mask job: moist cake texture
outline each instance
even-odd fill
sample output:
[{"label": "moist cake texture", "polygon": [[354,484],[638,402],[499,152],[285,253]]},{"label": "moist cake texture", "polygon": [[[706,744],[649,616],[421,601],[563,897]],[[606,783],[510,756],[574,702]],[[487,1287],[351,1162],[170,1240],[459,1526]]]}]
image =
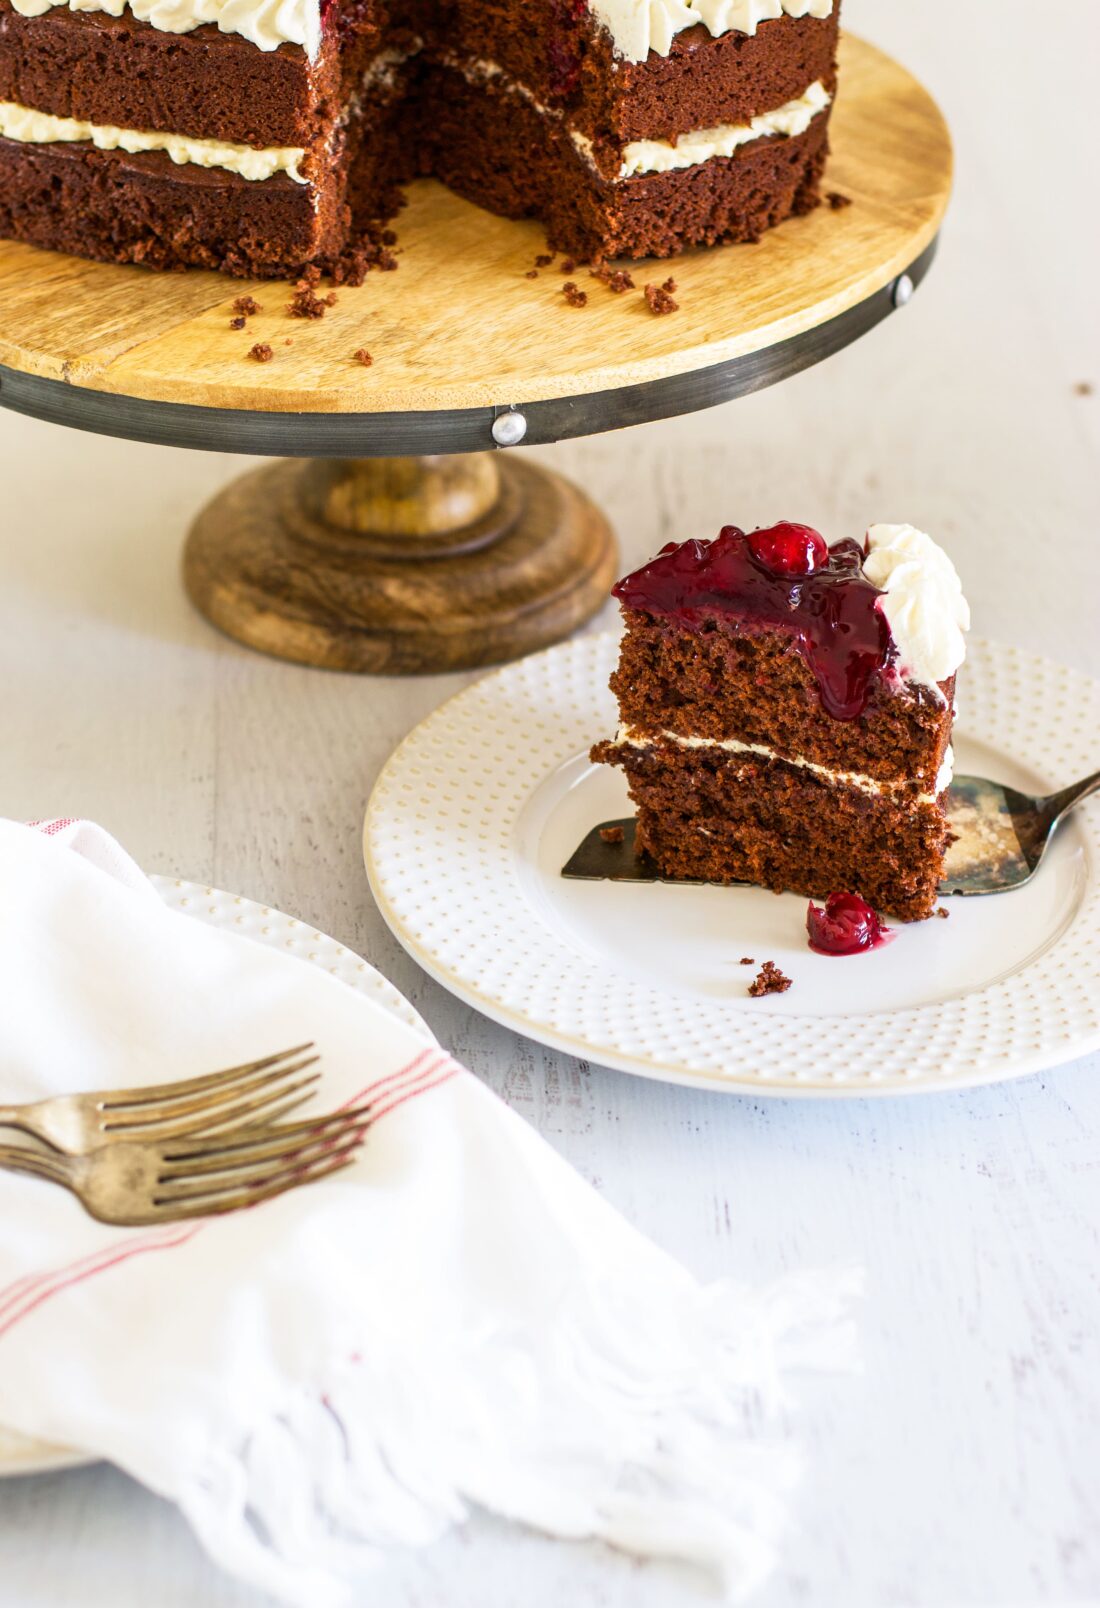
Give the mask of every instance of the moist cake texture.
[{"label": "moist cake texture", "polygon": [[910,526],[874,525],[863,545],[846,539],[831,546],[807,526],[786,523],[750,534],[729,526],[714,541],[674,544],[615,588],[626,622],[619,663],[610,683],[621,709],[619,734],[593,749],[593,759],[623,767],[638,815],[637,844],[668,875],[719,882],[748,882],[823,899],[839,891],[860,895],[876,910],[913,921],[933,914],[949,835],[944,800],[951,777],[955,675],[964,658],[969,614],[954,567],[933,540]]},{"label": "moist cake texture", "polygon": [[542,220],[553,248],[583,261],[673,255],[688,246],[759,239],[763,231],[818,204],[835,97],[839,0],[449,0],[99,0],[0,0],[0,235],[100,259],[169,268],[197,265],[257,276],[290,275],[333,263],[373,237],[400,204],[400,185],[430,175],[492,212]]}]

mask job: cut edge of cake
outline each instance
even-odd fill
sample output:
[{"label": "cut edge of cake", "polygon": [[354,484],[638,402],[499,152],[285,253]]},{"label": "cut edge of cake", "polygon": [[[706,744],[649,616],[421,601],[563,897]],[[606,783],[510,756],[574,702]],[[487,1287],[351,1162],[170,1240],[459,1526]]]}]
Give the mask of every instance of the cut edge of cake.
[{"label": "cut edge of cake", "polygon": [[463,196],[504,216],[539,218],[552,248],[585,261],[674,255],[689,246],[758,239],[765,230],[818,204],[835,91],[839,0],[539,0],[522,17],[499,2],[441,8],[415,0],[391,14],[382,0],[0,0],[0,235],[76,254],[161,268],[200,266],[259,277],[297,274],[311,263],[327,268],[373,241],[400,204],[400,187],[416,176],[435,176]]}]

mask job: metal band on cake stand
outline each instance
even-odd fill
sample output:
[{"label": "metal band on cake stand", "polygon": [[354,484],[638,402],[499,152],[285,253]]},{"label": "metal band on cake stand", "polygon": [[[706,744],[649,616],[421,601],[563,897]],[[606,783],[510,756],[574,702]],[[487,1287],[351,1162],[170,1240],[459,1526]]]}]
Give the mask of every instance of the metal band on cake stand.
[{"label": "metal band on cake stand", "polygon": [[326,458],[461,454],[520,445],[543,445],[700,411],[772,386],[834,355],[908,302],[934,262],[938,236],[904,272],[860,303],[824,323],[780,343],[710,367],[613,390],[514,404],[504,397],[497,406],[407,413],[287,414],[151,401],[93,390],[0,367],[0,405],[47,422],[142,443],[259,456]]}]

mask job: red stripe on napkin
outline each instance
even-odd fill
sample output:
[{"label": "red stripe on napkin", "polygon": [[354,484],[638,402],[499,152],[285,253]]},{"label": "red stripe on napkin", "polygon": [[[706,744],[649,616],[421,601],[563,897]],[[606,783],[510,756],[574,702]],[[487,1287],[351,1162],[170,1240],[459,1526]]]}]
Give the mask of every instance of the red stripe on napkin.
[{"label": "red stripe on napkin", "polygon": [[412,1081],[420,1086],[407,1087],[391,1092],[391,1096],[376,1109],[371,1107],[371,1127],[399,1106],[422,1094],[430,1092],[455,1076],[463,1070],[458,1064],[445,1057],[442,1063],[422,1075],[430,1081],[422,1082],[418,1079]]},{"label": "red stripe on napkin", "polygon": [[134,1240],[112,1247],[93,1264],[80,1269],[74,1265],[45,1275],[27,1292],[22,1304],[14,1303],[15,1310],[9,1310],[8,1315],[0,1320],[0,1338],[47,1300],[61,1292],[133,1257],[150,1251],[175,1247],[187,1242],[206,1225],[206,1219],[195,1223],[173,1225],[172,1237],[162,1235],[156,1239]]},{"label": "red stripe on napkin", "polygon": [[368,1085],[344,1101],[338,1109],[345,1109],[362,1102],[378,1091],[407,1078],[428,1059],[435,1060],[444,1055],[439,1045],[429,1045],[409,1063],[395,1072]]}]

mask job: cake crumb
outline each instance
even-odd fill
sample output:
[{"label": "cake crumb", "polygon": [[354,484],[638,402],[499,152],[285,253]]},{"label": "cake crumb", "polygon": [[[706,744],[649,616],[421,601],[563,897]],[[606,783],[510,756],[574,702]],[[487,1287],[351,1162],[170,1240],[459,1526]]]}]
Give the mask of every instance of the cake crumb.
[{"label": "cake crumb", "polygon": [[678,288],[676,280],[671,276],[662,283],[661,288],[668,294],[675,294]]},{"label": "cake crumb", "polygon": [[273,349],[271,345],[267,343],[256,343],[250,348],[249,355],[257,361],[265,363],[271,361],[274,355]]},{"label": "cake crumb", "polygon": [[634,288],[634,281],[631,275],[627,270],[610,268],[605,265],[601,264],[590,269],[591,277],[597,279],[615,294],[621,294]]},{"label": "cake crumb", "polygon": [[784,975],[772,961],[765,961],[759,973],[747,990],[751,997],[761,997],[787,991],[792,985],[792,980]]},{"label": "cake crumb", "polygon": [[239,330],[244,329],[246,325],[246,319],[241,315],[230,320],[229,325],[230,329]]},{"label": "cake crumb", "polygon": [[327,309],[334,305],[336,301],[335,292],[330,292],[324,297],[317,297],[314,287],[317,278],[311,279],[304,277],[297,282],[295,294],[286,309],[291,317],[317,319],[323,317]]},{"label": "cake crumb", "polygon": [[[665,285],[658,286],[650,284],[645,286],[643,295],[650,311],[655,315],[663,315],[677,311],[679,305]],[[666,280],[666,285],[672,282]]]},{"label": "cake crumb", "polygon": [[1095,387],[1090,381],[1078,381],[1074,386],[1074,394],[1080,397],[1090,397],[1094,395]]},{"label": "cake crumb", "polygon": [[937,910],[936,914],[939,919],[948,919],[950,915],[950,911],[945,907],[941,906]]},{"label": "cake crumb", "polygon": [[384,229],[381,234],[380,239],[383,246],[392,246],[396,244],[398,239],[396,232],[391,229]]},{"label": "cake crumb", "polygon": [[841,210],[853,204],[852,198],[837,191],[833,191],[827,194],[827,200],[830,207],[833,211]]},{"label": "cake crumb", "polygon": [[364,366],[371,366],[373,362],[373,358],[369,351],[364,348],[358,348],[354,354],[355,360]]},{"label": "cake crumb", "polygon": [[524,277],[530,280],[534,280],[539,277],[539,273],[538,269],[533,268],[526,271]]},{"label": "cake crumb", "polygon": [[543,253],[535,256],[534,265],[536,269],[540,269],[550,266],[554,259],[552,254]]},{"label": "cake crumb", "polygon": [[604,842],[610,844],[621,844],[624,840],[624,828],[620,825],[611,825],[600,829],[599,835]]},{"label": "cake crumb", "polygon": [[562,260],[559,266],[561,274],[569,274],[575,272],[577,264],[571,257],[567,257]]},{"label": "cake crumb", "polygon": [[573,307],[583,307],[587,305],[587,293],[583,291],[572,281],[567,281],[562,288],[562,293],[567,303]]},{"label": "cake crumb", "polygon": [[755,965],[755,961],[754,957],[742,957],[739,964],[743,966],[750,965]]},{"label": "cake crumb", "polygon": [[245,317],[253,316],[262,312],[262,307],[251,295],[247,294],[236,298],[233,303],[233,311],[238,315]]}]

